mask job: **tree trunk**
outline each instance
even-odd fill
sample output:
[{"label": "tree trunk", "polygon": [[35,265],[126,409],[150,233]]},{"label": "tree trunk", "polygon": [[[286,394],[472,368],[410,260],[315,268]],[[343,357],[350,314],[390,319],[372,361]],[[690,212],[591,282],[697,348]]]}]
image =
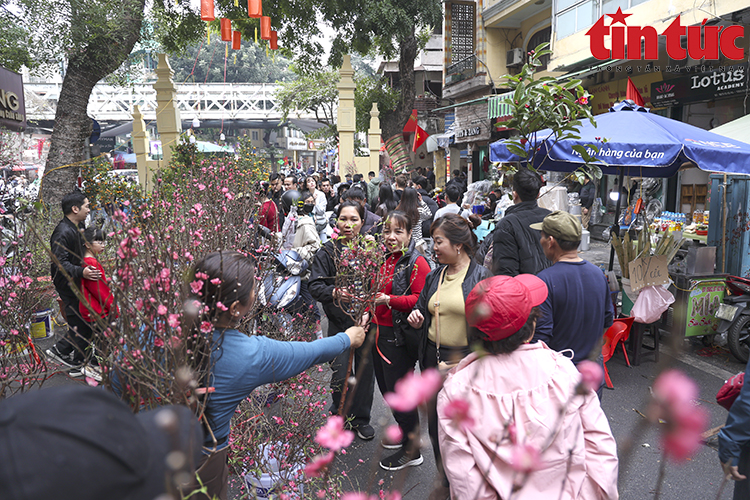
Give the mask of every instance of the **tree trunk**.
[{"label": "tree trunk", "polygon": [[[403,129],[414,107],[415,96],[414,65],[418,49],[418,44],[413,28],[410,36],[399,43],[400,57],[399,61],[400,81],[400,99],[395,109],[391,112],[381,114],[381,124],[382,136],[386,145],[386,150],[392,159],[403,155],[403,147],[408,152],[412,148],[403,141]],[[406,155],[405,169],[411,169],[413,165],[408,155]]]},{"label": "tree trunk", "polygon": [[[76,188],[76,182],[82,163],[86,158],[86,150],[92,129],[92,120],[87,114],[88,102],[94,86],[102,79],[119,68],[126,60],[140,36],[145,0],[123,0],[116,29],[107,29],[102,32],[93,32],[86,47],[71,57],[63,81],[59,100],[57,106],[54,126],[43,179],[40,191],[40,198],[48,207],[56,208],[63,196]],[[84,24],[88,22],[86,16],[74,16],[71,22]]]}]

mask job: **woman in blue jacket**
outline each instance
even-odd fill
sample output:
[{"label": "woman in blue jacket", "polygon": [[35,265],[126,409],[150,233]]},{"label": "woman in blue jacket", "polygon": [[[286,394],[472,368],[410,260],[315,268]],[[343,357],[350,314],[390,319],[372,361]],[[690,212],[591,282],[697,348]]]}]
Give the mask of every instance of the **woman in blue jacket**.
[{"label": "woman in blue jacket", "polygon": [[[199,334],[198,339],[210,342],[210,357],[202,360],[199,354],[194,363],[208,373],[204,386],[213,388],[206,398],[205,416],[210,432],[204,442],[204,456],[197,473],[208,492],[208,497],[201,494],[193,495],[199,499],[212,498],[226,499],[228,474],[227,457],[231,418],[240,402],[249,396],[254,389],[265,384],[281,381],[296,375],[313,365],[331,360],[352,347],[359,347],[365,339],[364,328],[354,325],[344,332],[312,342],[282,342],[259,336],[250,336],[237,330],[238,323],[253,309],[255,297],[255,267],[251,259],[237,252],[213,252],[195,264],[191,288],[199,290],[194,298],[209,309],[196,320],[196,332],[204,332],[205,321],[211,323],[211,340]],[[195,348],[196,353],[208,351]]]}]

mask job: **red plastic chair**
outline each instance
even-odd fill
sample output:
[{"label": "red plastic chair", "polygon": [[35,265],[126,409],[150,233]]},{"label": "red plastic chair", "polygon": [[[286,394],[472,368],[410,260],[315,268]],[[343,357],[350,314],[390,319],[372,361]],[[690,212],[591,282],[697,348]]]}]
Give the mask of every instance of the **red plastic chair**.
[{"label": "red plastic chair", "polygon": [[606,362],[613,356],[618,345],[622,343],[622,348],[627,365],[631,366],[624,343],[629,337],[632,326],[635,318],[633,317],[615,319],[612,326],[610,326],[604,336],[605,341],[602,350],[603,359],[604,363],[605,381],[608,388],[613,389],[614,387],[607,369]]}]

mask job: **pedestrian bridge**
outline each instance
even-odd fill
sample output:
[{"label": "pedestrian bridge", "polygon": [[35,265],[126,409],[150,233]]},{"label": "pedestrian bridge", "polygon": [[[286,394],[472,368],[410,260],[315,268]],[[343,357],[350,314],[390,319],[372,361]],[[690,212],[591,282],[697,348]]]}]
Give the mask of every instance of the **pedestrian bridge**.
[{"label": "pedestrian bridge", "polygon": [[[191,119],[195,117],[201,120],[280,120],[282,115],[279,105],[274,95],[279,86],[275,84],[256,84],[207,83],[203,84],[177,84],[177,106],[183,119]],[[88,103],[88,115],[99,121],[131,121],[134,106],[138,105],[146,120],[155,120],[157,105],[155,91],[152,84],[135,85],[127,87],[99,84],[94,87]],[[26,113],[29,120],[54,120],[62,84],[34,83],[24,83]],[[314,113],[306,110],[292,113],[290,117],[305,119],[315,119]]]}]

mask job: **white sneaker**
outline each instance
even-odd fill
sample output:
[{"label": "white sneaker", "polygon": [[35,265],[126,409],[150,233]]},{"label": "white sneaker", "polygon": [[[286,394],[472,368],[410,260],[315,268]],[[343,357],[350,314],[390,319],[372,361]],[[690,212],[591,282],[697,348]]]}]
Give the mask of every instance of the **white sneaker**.
[{"label": "white sneaker", "polygon": [[88,377],[98,382],[102,382],[103,378],[102,373],[100,368],[90,365],[82,367],[80,371],[82,376]]}]

